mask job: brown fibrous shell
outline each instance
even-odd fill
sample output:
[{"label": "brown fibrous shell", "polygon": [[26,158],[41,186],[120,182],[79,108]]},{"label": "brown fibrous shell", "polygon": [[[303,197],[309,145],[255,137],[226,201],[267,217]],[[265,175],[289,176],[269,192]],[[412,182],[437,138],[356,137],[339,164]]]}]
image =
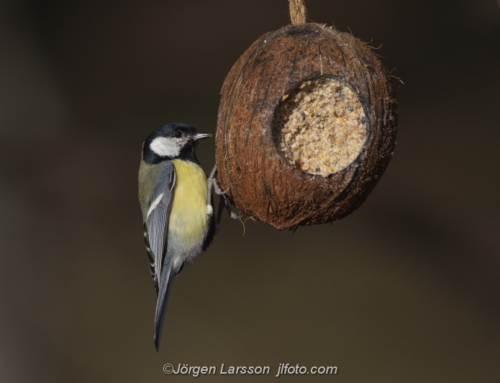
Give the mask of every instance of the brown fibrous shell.
[{"label": "brown fibrous shell", "polygon": [[216,148],[217,182],[232,204],[245,214],[270,224],[279,229],[337,221],[357,209],[369,194],[385,170],[395,148],[397,115],[388,73],[369,46],[349,34],[316,24],[291,25],[266,34],[253,43],[234,65],[227,76],[223,85],[217,125]]}]

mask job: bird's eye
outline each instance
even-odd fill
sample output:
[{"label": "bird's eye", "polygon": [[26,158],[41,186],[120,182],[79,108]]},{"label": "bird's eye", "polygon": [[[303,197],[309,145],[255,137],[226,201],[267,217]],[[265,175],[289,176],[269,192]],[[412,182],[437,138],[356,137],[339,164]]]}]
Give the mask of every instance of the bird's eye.
[{"label": "bird's eye", "polygon": [[174,132],[174,137],[177,138],[181,138],[182,136],[182,132],[178,131]]}]

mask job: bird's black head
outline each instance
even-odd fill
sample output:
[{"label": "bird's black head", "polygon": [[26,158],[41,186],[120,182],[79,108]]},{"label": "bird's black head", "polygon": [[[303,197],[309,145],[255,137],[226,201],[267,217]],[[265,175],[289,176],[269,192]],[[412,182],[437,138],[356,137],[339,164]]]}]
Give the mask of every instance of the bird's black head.
[{"label": "bird's black head", "polygon": [[192,126],[181,123],[172,123],[160,127],[151,133],[146,139],[143,145],[143,149],[142,158],[146,163],[153,164],[166,160],[170,160],[180,158],[197,162],[195,151],[196,142],[201,139],[211,137],[211,134],[199,132]]}]

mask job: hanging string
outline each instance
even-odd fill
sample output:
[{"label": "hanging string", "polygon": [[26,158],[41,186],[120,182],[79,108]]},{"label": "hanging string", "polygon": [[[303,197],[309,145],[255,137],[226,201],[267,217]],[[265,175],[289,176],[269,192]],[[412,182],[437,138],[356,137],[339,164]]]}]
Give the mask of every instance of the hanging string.
[{"label": "hanging string", "polygon": [[290,14],[291,22],[295,25],[302,24],[306,23],[306,13],[305,0],[289,0]]}]

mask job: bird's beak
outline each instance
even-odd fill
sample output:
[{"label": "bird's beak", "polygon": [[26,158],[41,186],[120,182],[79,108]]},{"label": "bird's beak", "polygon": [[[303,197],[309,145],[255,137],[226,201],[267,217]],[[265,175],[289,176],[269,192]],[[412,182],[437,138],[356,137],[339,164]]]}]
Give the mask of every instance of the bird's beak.
[{"label": "bird's beak", "polygon": [[199,132],[193,137],[194,141],[195,141],[206,138],[208,138],[212,137],[212,134],[205,133]]}]

